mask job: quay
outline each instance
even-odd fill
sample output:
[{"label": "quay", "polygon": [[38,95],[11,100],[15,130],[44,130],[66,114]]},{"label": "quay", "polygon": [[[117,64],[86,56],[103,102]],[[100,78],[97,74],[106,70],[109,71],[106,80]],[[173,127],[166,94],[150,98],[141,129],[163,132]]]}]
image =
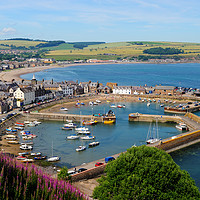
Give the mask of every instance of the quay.
[{"label": "quay", "polygon": [[110,120],[114,120],[115,122],[116,118],[115,115],[109,115],[109,114],[104,116],[100,116],[86,115],[70,114],[52,113],[43,113],[35,112],[32,112],[28,113],[24,113],[22,114],[28,118],[32,118],[40,120],[44,120],[61,121],[72,120],[78,122],[85,120],[84,121],[96,120],[98,122],[102,122]]},{"label": "quay", "polygon": [[200,104],[198,103],[190,103],[192,104],[188,104],[173,106],[165,106],[164,108],[164,112],[170,113],[185,114],[189,112],[190,113],[195,112],[200,110]]}]

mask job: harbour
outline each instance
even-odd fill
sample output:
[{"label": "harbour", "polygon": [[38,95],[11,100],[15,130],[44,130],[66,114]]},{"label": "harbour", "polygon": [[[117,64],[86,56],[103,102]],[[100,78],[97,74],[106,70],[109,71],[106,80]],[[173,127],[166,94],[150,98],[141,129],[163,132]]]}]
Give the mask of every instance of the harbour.
[{"label": "harbour", "polygon": [[[39,117],[43,123],[39,126],[26,128],[39,136],[34,141],[34,151],[42,151],[46,156],[51,156],[51,146],[52,140],[55,141],[54,146],[54,154],[60,156],[61,160],[57,163],[55,163],[58,167],[66,166],[73,169],[74,166],[83,166],[82,164],[99,159],[103,159],[107,156],[114,155],[118,155],[119,152],[124,152],[128,148],[134,145],[138,146],[141,145],[146,144],[146,137],[148,130],[150,121],[129,121],[129,113],[141,113],[153,115],[165,116],[164,107],[160,107],[160,104],[152,102],[150,106],[147,107],[146,103],[138,102],[131,102],[126,100],[126,96],[122,98],[114,99],[112,103],[122,104],[121,105],[125,104],[127,108],[112,108],[116,115],[116,123],[109,125],[105,125],[101,123],[91,127],[92,133],[96,136],[96,140],[100,141],[100,145],[93,148],[87,148],[86,151],[76,153],[75,149],[80,145],[84,145],[88,146],[89,142],[80,140],[72,141],[68,141],[64,138],[73,132],[73,130],[68,132],[60,129],[67,118],[71,118],[76,116],[78,125],[80,121],[80,111],[83,117],[88,116],[84,119],[88,120],[92,117],[94,113],[104,113],[110,110],[110,103],[104,102],[104,104],[96,106],[89,106],[89,105],[71,108],[64,114],[60,111],[55,112],[59,117],[55,117],[57,121],[48,119],[55,118],[43,112],[43,117]],[[162,139],[170,138],[179,135],[180,131],[175,128],[176,124],[172,120],[168,123],[158,122],[159,132]],[[30,113],[30,119],[40,115]],[[184,149],[188,149],[192,149],[192,146]],[[172,155],[178,155],[178,153],[172,153]],[[198,115],[198,111],[194,114]],[[196,128],[190,127],[194,130]],[[165,104],[168,105],[169,102]],[[180,150],[176,152],[182,151]]]}]

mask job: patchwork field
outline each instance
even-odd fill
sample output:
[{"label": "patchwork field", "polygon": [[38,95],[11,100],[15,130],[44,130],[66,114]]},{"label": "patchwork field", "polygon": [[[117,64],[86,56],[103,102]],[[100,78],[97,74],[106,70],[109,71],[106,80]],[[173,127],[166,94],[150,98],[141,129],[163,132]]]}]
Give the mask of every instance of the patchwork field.
[{"label": "patchwork field", "polygon": [[142,42],[142,45],[135,44],[130,42],[122,42],[118,43],[108,43],[96,45],[88,45],[90,46],[83,48],[85,49],[72,49],[64,50],[66,49],[51,51],[46,55],[49,57],[57,57],[59,56],[64,58],[65,57],[81,57],[85,58],[89,56],[100,56],[104,55],[126,57],[136,57],[140,55],[150,55],[148,54],[143,54],[143,50],[151,48],[159,47],[168,48],[176,48],[184,50],[184,54],[180,54],[179,56],[186,57],[192,56],[196,56],[200,54],[200,44],[186,43],[180,43],[160,42]]}]

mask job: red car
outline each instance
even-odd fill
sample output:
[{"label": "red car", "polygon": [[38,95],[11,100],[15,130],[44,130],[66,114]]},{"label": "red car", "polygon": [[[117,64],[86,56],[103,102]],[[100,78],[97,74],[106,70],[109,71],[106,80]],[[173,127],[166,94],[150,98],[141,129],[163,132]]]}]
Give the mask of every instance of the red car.
[{"label": "red car", "polygon": [[104,163],[98,162],[95,164],[95,167],[99,166],[104,165]]}]

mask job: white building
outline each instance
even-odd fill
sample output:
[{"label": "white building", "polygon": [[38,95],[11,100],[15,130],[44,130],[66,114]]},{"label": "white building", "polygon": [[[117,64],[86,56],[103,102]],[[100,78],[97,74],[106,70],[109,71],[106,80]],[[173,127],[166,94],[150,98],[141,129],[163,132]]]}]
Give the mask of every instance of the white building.
[{"label": "white building", "polygon": [[74,91],[74,88],[75,87],[71,86],[65,84],[61,84],[63,85],[59,85],[59,89],[58,89],[62,94],[66,96],[69,95],[73,95]]},{"label": "white building", "polygon": [[113,94],[132,94],[132,86],[114,86],[113,90]]},{"label": "white building", "polygon": [[35,100],[35,92],[33,88],[29,87],[25,88],[16,88],[18,89],[14,92],[14,96],[17,100],[17,106],[20,107],[20,106],[30,104],[34,102]]}]

